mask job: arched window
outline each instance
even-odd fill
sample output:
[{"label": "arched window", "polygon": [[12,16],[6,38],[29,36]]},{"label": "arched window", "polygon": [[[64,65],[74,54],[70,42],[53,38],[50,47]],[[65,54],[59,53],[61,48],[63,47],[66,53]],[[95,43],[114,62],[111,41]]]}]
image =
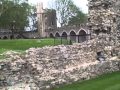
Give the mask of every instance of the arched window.
[{"label": "arched window", "polygon": [[52,38],[54,37],[52,33],[50,33],[49,37]]},{"label": "arched window", "polygon": [[58,37],[59,39],[60,35],[58,32],[55,34],[55,37]]},{"label": "arched window", "polygon": [[8,39],[7,36],[4,36],[3,39]]},{"label": "arched window", "polygon": [[73,31],[71,31],[70,34],[70,40],[77,42],[76,41],[76,33]]},{"label": "arched window", "polygon": [[86,41],[87,37],[87,35],[85,31],[84,30],[80,30],[78,38],[78,42],[82,42]]},{"label": "arched window", "polygon": [[67,39],[67,33],[65,32],[62,33],[62,38],[65,39]]}]

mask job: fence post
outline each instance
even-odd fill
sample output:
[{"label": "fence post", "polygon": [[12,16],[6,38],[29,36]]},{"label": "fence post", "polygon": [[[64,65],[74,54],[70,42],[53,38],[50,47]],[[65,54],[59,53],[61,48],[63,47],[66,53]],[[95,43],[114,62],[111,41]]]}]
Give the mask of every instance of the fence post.
[{"label": "fence post", "polygon": [[67,39],[67,44],[69,45],[70,36],[68,34]]},{"label": "fence post", "polygon": [[54,47],[55,45],[55,37],[53,37],[54,39]]},{"label": "fence post", "polygon": [[61,37],[61,45],[62,43],[62,35]]}]

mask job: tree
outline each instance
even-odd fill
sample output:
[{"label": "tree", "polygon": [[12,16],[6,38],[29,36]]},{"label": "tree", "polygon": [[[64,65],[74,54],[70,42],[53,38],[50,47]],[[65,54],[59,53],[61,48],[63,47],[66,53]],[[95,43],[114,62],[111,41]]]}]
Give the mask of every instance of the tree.
[{"label": "tree", "polygon": [[87,15],[83,13],[83,12],[79,10],[76,14],[77,15],[73,16],[70,18],[69,19],[68,25],[77,25],[82,24],[87,22]]},{"label": "tree", "polygon": [[29,25],[29,21],[28,17],[30,12],[29,8],[30,10],[30,6],[27,1],[28,0],[1,0],[0,3],[0,28],[12,30],[13,33],[13,29],[18,31],[25,30],[23,29]]},{"label": "tree", "polygon": [[[78,18],[82,20],[81,22],[83,22],[85,19],[85,14],[79,9],[81,8],[79,8],[74,4],[72,0],[54,0],[56,1],[52,3],[54,4],[50,6],[53,6],[51,7],[55,9],[57,13],[57,17],[58,21],[61,25],[62,26],[63,26],[74,23],[74,22],[78,22],[77,18],[78,20]],[[84,20],[83,18],[84,16]]]},{"label": "tree", "polygon": [[28,27],[26,28],[29,28],[30,31],[33,31],[37,29],[37,16],[36,7],[33,5],[31,5],[30,10],[29,16],[29,20],[30,22]]}]

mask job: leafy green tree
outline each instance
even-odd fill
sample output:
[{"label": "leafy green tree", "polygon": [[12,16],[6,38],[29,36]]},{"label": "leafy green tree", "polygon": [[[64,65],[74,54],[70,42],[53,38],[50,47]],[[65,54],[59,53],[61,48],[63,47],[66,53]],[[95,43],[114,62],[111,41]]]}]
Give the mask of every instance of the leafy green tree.
[{"label": "leafy green tree", "polygon": [[70,18],[69,19],[68,25],[77,25],[82,24],[87,22],[87,14],[85,14],[81,11],[80,10],[75,14],[77,15],[75,15]]},{"label": "leafy green tree", "polygon": [[0,28],[6,29],[15,30],[19,31],[24,30],[24,28],[28,26],[29,24],[29,18],[28,18],[30,11],[30,6],[27,1],[28,0],[1,0],[0,3]]},{"label": "leafy green tree", "polygon": [[57,14],[57,17],[58,21],[61,25],[62,26],[67,25],[70,17],[74,15],[75,15],[75,14],[78,9],[78,7],[74,4],[72,0],[55,0],[55,3],[54,1],[52,6],[54,6],[52,8],[56,10]]},{"label": "leafy green tree", "polygon": [[35,11],[37,11],[35,6],[33,5],[32,4],[29,10],[30,10],[29,16],[29,20],[30,22],[28,27],[26,28],[29,28],[30,32],[31,31],[37,30],[37,12]]},{"label": "leafy green tree", "polygon": [[57,16],[58,22],[62,25],[60,26],[64,26],[70,24],[76,24],[84,22],[86,19],[86,15],[81,11],[79,7],[76,6],[72,0],[57,0],[53,1],[53,3],[49,3],[51,6],[50,7],[56,10],[57,14]]}]

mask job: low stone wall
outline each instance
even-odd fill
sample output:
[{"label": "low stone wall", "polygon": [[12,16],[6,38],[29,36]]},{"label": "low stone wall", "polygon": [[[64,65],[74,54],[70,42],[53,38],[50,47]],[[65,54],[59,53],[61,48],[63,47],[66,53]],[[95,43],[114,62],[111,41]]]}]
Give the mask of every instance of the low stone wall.
[{"label": "low stone wall", "polygon": [[0,90],[10,90],[20,90],[44,90],[59,86],[60,85],[65,84],[69,84],[76,81],[89,80],[87,79],[93,78],[99,75],[110,72],[119,71],[120,69],[120,61],[116,59],[114,60],[107,60],[106,58],[106,61],[100,62],[96,60],[96,44],[83,43],[81,44],[77,44],[65,46],[63,45],[51,47],[36,48],[32,48],[28,50],[27,50],[25,55],[10,54],[6,55],[8,56],[10,60],[8,61],[6,61],[0,62]]},{"label": "low stone wall", "polygon": [[[119,71],[120,69],[120,61],[107,61],[105,62],[101,62],[103,63],[97,62],[91,63],[75,66],[77,67],[66,68],[68,69],[56,70],[49,70],[49,71],[44,68],[42,72],[39,71],[38,68],[35,68],[31,67],[28,65],[29,68],[24,69],[26,68],[19,69],[16,67],[19,67],[19,65],[15,67],[17,68],[17,69],[9,70],[7,69],[11,68],[9,65],[9,67],[5,64],[8,67],[5,67],[1,70],[4,70],[4,73],[1,74],[0,81],[0,86],[1,84],[0,90],[33,90],[50,90],[50,88],[56,87],[63,84],[69,84],[79,80],[80,81],[87,80],[95,77],[102,74],[107,73],[113,72],[115,71]],[[25,64],[22,66],[26,66]]]}]

